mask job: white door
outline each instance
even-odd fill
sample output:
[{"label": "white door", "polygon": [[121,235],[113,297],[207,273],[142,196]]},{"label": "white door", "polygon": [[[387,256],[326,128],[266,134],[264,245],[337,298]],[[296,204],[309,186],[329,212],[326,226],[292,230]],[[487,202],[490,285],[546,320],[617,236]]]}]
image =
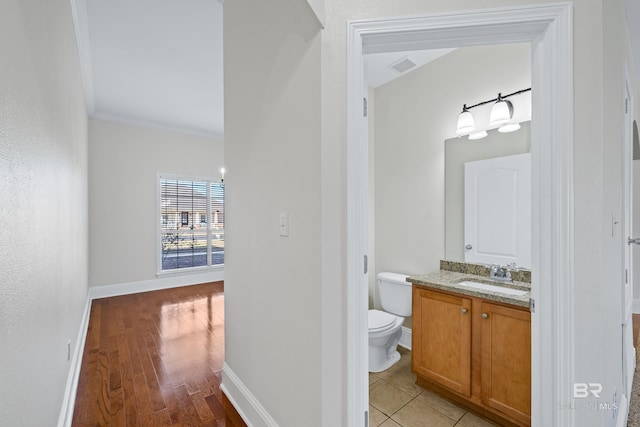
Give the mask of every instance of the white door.
[{"label": "white door", "polygon": [[465,262],[491,264],[509,264],[515,262],[518,266],[531,268],[531,157],[529,153],[521,154],[465,163],[465,236]]}]

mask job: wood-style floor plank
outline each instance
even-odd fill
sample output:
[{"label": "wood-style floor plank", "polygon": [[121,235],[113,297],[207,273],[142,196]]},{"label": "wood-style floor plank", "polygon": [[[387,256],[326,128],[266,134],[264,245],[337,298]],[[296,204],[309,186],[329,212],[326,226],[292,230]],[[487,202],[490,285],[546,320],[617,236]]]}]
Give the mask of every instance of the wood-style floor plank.
[{"label": "wood-style floor plank", "polygon": [[224,289],[221,282],[93,300],[73,419],[73,426],[196,426],[233,427],[237,425],[237,414],[228,415],[224,410],[223,395],[219,388],[224,354]]}]

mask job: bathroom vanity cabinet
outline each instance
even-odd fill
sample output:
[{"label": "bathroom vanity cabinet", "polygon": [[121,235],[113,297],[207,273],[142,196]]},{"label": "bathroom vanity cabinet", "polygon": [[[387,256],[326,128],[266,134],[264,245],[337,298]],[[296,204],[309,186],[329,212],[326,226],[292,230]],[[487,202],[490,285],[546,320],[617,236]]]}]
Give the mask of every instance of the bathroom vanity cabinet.
[{"label": "bathroom vanity cabinet", "polygon": [[418,375],[442,385],[468,398],[471,394],[471,334],[472,330],[471,317],[472,302],[470,298],[413,287],[412,326],[412,363],[413,371]]},{"label": "bathroom vanity cabinet", "polygon": [[413,322],[412,345],[412,368],[417,377],[417,383],[423,387],[431,389],[448,398],[503,425],[531,426],[531,317],[528,309],[477,297],[432,289],[414,284],[412,298]]}]

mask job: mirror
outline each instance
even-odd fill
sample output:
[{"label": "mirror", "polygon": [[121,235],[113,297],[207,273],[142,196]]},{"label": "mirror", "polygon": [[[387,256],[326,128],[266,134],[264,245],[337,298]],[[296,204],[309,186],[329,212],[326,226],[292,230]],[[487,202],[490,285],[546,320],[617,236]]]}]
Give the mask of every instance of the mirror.
[{"label": "mirror", "polygon": [[521,129],[515,132],[505,133],[500,133],[495,129],[488,132],[488,136],[479,140],[470,140],[466,138],[453,138],[445,141],[445,259],[453,261],[465,261],[465,236],[464,199],[465,189],[464,178],[465,162],[489,159],[526,153],[530,152],[530,121],[521,123]]}]

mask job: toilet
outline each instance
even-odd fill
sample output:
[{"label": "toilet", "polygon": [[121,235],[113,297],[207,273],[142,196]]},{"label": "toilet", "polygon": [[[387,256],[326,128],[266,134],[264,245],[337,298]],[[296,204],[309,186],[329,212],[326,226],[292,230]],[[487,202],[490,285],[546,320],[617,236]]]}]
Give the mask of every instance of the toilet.
[{"label": "toilet", "polygon": [[382,271],[377,277],[381,304],[384,311],[373,309],[369,310],[368,315],[369,359],[369,372],[381,372],[389,368],[401,358],[397,349],[402,333],[401,327],[405,317],[411,316],[412,306],[412,284],[406,281],[407,275]]}]

